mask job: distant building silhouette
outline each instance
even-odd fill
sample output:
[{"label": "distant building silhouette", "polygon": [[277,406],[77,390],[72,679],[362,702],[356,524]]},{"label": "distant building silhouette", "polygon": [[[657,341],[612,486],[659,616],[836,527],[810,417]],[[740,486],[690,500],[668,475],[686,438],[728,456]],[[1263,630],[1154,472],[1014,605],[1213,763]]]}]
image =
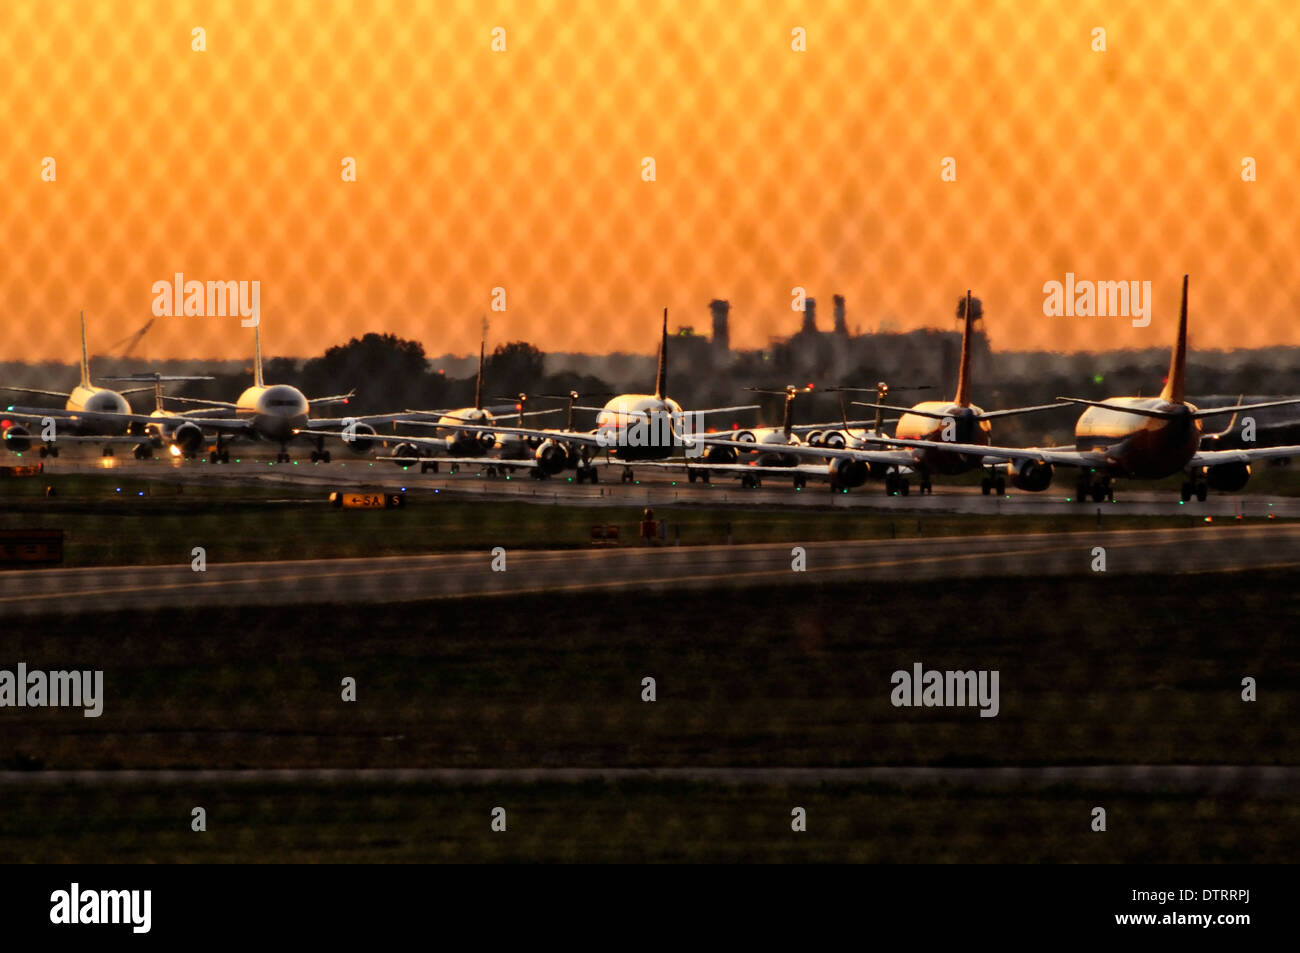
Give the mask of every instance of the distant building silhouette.
[{"label": "distant building silhouette", "polygon": [[804,303],[803,322],[799,333],[808,334],[817,334],[816,319],[816,300],[810,297],[805,299]]},{"label": "distant building silhouette", "polygon": [[721,299],[713,299],[709,305],[712,317],[712,347],[715,358],[725,358],[728,354],[730,349],[729,340],[729,301]]},{"label": "distant building silhouette", "polygon": [[834,330],[834,334],[844,337],[848,337],[848,331],[846,319],[846,305],[844,295],[835,294],[833,298]]}]

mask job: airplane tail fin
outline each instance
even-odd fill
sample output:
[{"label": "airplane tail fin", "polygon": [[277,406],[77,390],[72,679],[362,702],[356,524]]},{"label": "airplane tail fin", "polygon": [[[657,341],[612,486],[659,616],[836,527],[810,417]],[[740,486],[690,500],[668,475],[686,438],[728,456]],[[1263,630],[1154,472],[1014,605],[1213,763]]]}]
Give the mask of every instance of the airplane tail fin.
[{"label": "airplane tail fin", "polygon": [[482,409],[482,392],[485,354],[485,339],[481,338],[480,347],[480,351],[475,389],[474,404],[475,409]]},{"label": "airplane tail fin", "polygon": [[80,379],[81,387],[91,387],[86,341],[85,319],[83,310],[80,316],[81,350]]},{"label": "airplane tail fin", "polygon": [[1164,400],[1175,403],[1184,403],[1185,393],[1186,346],[1187,334],[1188,282],[1188,276],[1184,274],[1178,332],[1166,382],[1160,396]]},{"label": "airplane tail fin", "polygon": [[967,407],[970,403],[969,389],[970,385],[970,364],[971,354],[970,341],[974,320],[971,293],[968,289],[964,309],[964,322],[957,387],[954,403],[962,407]]},{"label": "airplane tail fin", "polygon": [[793,407],[797,391],[792,387],[788,387],[786,391],[785,397],[783,417],[783,433],[788,441],[792,433],[793,425]]},{"label": "airplane tail fin", "polygon": [[661,399],[666,396],[667,384],[667,361],[668,335],[667,330],[668,310],[665,306],[663,313],[663,319],[655,388],[655,397]]},{"label": "airplane tail fin", "polygon": [[254,385],[258,387],[264,386],[263,368],[260,341],[260,321],[254,326],[255,342],[254,367]]}]

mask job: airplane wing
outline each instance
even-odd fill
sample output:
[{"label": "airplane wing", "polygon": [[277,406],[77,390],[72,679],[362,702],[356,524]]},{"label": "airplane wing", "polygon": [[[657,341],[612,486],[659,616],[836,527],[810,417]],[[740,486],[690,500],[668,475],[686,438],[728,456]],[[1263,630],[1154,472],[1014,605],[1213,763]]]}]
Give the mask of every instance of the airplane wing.
[{"label": "airplane wing", "polygon": [[[718,407],[689,411],[683,411],[684,414],[699,414],[703,415],[761,409],[761,405],[757,404]],[[644,414],[628,411],[615,411],[605,407],[600,407],[580,405],[575,405],[574,409],[602,413],[618,414],[619,416],[635,418],[645,416]]]},{"label": "airplane wing", "polygon": [[1108,455],[1101,452],[1088,452],[1065,448],[1010,448],[941,441],[909,440],[902,441],[884,437],[865,438],[871,442],[889,446],[945,451],[973,456],[982,456],[985,463],[1020,461],[1044,462],[1066,467],[1104,467],[1109,461]]},{"label": "airplane wing", "polygon": [[[341,427],[348,421],[373,425],[378,424],[393,424],[407,422],[401,415],[385,414],[362,415],[339,418],[311,418],[308,422],[308,427],[316,431],[334,426]],[[334,431],[327,435],[338,435]],[[302,433],[308,433],[304,429]]]},{"label": "airplane wing", "polygon": [[[746,441],[738,441],[718,435],[707,435],[696,439],[701,444],[730,447],[739,452],[753,452],[757,451],[786,454],[824,460],[833,459],[846,459],[890,466],[912,467],[916,462],[915,455],[905,449],[886,449],[881,450],[820,447],[798,444],[794,445],[774,444],[757,444]],[[884,442],[885,438],[867,438],[874,442]],[[910,443],[896,445],[903,448],[914,445]]]},{"label": "airplane wing", "polygon": [[1051,403],[1053,404],[1036,405],[983,412],[979,419],[989,419],[1055,410],[1070,406],[1064,402]]},{"label": "airplane wing", "polygon": [[344,394],[327,396],[323,397],[307,398],[310,405],[320,404],[345,403],[356,395],[354,390]]},{"label": "airplane wing", "polygon": [[[1070,404],[1062,402],[983,412],[978,416],[982,419],[987,419],[1034,413],[1059,409]],[[851,405],[891,411],[938,420],[945,420],[952,416],[912,408],[858,401],[852,401]]]},{"label": "airplane wing", "polygon": [[[446,449],[447,441],[443,438],[429,438],[404,435],[385,434],[365,435],[366,440],[397,444],[408,444],[433,451]],[[341,431],[309,427],[296,430],[294,434],[314,437],[327,437],[343,439]],[[446,459],[439,457],[440,461]]]},{"label": "airplane wing", "polygon": [[66,400],[69,396],[69,392],[57,392],[40,389],[15,386],[0,386],[0,390],[9,392],[30,394],[54,397]]},{"label": "airplane wing", "polygon": [[[481,420],[461,417],[449,412],[423,411],[408,410],[394,418],[394,423],[405,423],[420,426],[440,426],[439,419],[448,419],[482,426]],[[549,415],[562,412],[564,408],[553,408],[541,410],[528,411],[521,414],[513,410],[503,411],[500,416],[515,419],[521,416],[526,417]],[[439,420],[427,419],[436,416]]]},{"label": "airplane wing", "polygon": [[1201,418],[1229,413],[1272,408],[1282,406],[1288,406],[1300,403],[1300,399],[1283,399],[1285,400],[1271,401],[1251,404],[1230,406],[1221,408],[1199,409],[1192,415],[1197,418]]},{"label": "airplane wing", "polygon": [[[74,423],[85,420],[106,421],[146,424],[158,424],[168,419],[141,414],[92,413],[54,409],[12,407],[0,413],[0,417],[38,423],[48,416],[56,421],[66,421]],[[250,429],[247,421],[230,418],[202,418],[178,414],[176,420],[195,424],[207,430],[235,433],[243,432]],[[70,439],[60,435],[57,440]],[[133,438],[138,443],[141,438],[137,436]]]},{"label": "airplane wing", "polygon": [[1300,457],[1300,445],[1265,447],[1248,449],[1212,451],[1199,451],[1191,458],[1190,465],[1210,467],[1230,463],[1249,463],[1256,460],[1290,457]]},{"label": "airplane wing", "polygon": [[526,469],[535,469],[541,465],[534,458],[512,459],[493,457],[449,457],[441,456],[433,458],[385,455],[374,457],[378,461],[400,462],[407,461],[425,463],[451,464],[468,467],[508,467]]},{"label": "airplane wing", "polygon": [[715,474],[724,474],[738,478],[748,475],[768,477],[787,477],[802,476],[806,478],[829,479],[829,466],[808,463],[791,466],[765,466],[738,463],[726,464],[710,464],[697,461],[675,460],[671,461],[612,461],[610,465],[624,465],[633,467],[638,470],[646,468]]},{"label": "airplane wing", "polygon": [[237,404],[229,402],[203,399],[181,396],[167,395],[166,400],[174,402],[186,403],[235,410],[237,409]]}]

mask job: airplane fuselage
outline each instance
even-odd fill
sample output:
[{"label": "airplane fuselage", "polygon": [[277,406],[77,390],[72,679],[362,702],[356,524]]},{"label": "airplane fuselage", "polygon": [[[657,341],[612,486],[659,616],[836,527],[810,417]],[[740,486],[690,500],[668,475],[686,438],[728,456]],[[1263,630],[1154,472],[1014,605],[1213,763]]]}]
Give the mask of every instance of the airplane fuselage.
[{"label": "airplane fuselage", "polygon": [[[951,424],[946,420],[906,412],[899,418],[894,439],[990,445],[991,427],[987,420],[981,419],[982,409],[973,405],[966,406],[944,401],[928,401],[914,405],[913,409],[951,419]],[[979,467],[982,461],[979,456],[929,448],[918,448],[914,451],[917,469],[948,475],[957,475]]]},{"label": "airplane fuselage", "polygon": [[237,402],[236,413],[239,418],[247,420],[258,435],[269,440],[286,443],[294,437],[295,430],[308,427],[309,402],[302,392],[290,385],[254,386],[243,391]]},{"label": "airplane fuselage", "polygon": [[495,423],[494,417],[486,410],[471,407],[451,411],[440,418],[437,433],[445,439],[448,454],[454,456],[479,456],[485,454],[492,449],[496,441],[495,435],[459,429],[461,425],[490,426]]},{"label": "airplane fuselage", "polygon": [[787,435],[782,428],[770,427],[745,429],[735,438],[741,441],[753,444],[754,461],[758,466],[779,467],[792,467],[803,461],[801,457],[780,451],[782,447],[803,445],[801,439],[794,434]]},{"label": "airplane fuselage", "polygon": [[[131,409],[126,399],[114,390],[85,385],[74,388],[65,401],[65,410],[79,414],[113,414],[117,415],[130,414]],[[99,436],[119,436],[128,432],[129,422],[86,416],[78,419],[77,428],[80,434]]]},{"label": "airplane fuselage", "polygon": [[[1076,423],[1076,448],[1081,451],[1104,452],[1110,456],[1110,470],[1115,475],[1144,479],[1160,479],[1183,471],[1199,447],[1202,429],[1200,421],[1192,416],[1196,406],[1185,403],[1174,403],[1158,398],[1117,397],[1105,400],[1106,407],[1089,406]],[[1178,413],[1177,418],[1165,419],[1124,412],[1125,406]]]},{"label": "airplane fuselage", "polygon": [[649,459],[662,459],[670,456],[675,448],[682,446],[682,429],[685,418],[681,407],[675,400],[639,394],[625,394],[616,397],[607,402],[597,416],[596,433],[602,447],[613,455],[626,460]]}]

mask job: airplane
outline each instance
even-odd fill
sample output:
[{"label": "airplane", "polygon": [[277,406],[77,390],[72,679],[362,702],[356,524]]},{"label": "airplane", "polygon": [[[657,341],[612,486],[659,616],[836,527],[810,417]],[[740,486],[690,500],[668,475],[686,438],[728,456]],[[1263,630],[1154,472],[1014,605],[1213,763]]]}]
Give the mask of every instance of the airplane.
[{"label": "airplane", "polygon": [[[525,467],[533,449],[527,440],[516,435],[497,436],[491,429],[467,429],[466,425],[473,428],[490,428],[498,421],[493,412],[483,407],[485,344],[481,339],[473,406],[451,410],[407,410],[399,415],[393,415],[394,423],[437,428],[438,437],[414,439],[394,436],[391,441],[395,446],[393,453],[376,459],[392,461],[405,468],[419,462],[422,472],[438,471],[440,463],[448,463],[453,474],[460,465],[480,465],[495,449],[501,457],[521,461],[520,466]],[[526,394],[518,394],[515,407],[519,427],[523,427],[524,418],[555,414],[559,409],[525,411],[524,406],[528,398]],[[310,436],[319,434],[303,430]]]},{"label": "airplane", "polygon": [[[667,369],[668,349],[667,312],[664,308],[654,394],[617,394],[601,408],[580,408],[596,410],[598,414],[594,431],[572,430],[572,404],[568,429],[539,429],[464,422],[462,414],[450,425],[469,434],[477,434],[484,445],[490,436],[494,443],[505,435],[523,438],[535,445],[530,460],[509,460],[511,466],[528,467],[536,478],[545,478],[576,467],[578,482],[599,480],[597,466],[623,465],[622,482],[633,482],[632,462],[666,459],[677,450],[686,448],[735,455],[735,450],[724,446],[715,451],[707,449],[688,432],[688,421],[710,414],[758,409],[758,404],[715,408],[686,413],[678,402],[667,396]],[[399,462],[419,460],[417,454],[426,449],[436,451],[445,447],[445,438],[414,438],[403,436],[392,458]],[[464,462],[483,464],[481,457]],[[602,450],[606,458],[597,459]]]},{"label": "airplane", "polygon": [[[136,459],[151,458],[154,450],[166,446],[173,457],[192,458],[205,446],[205,430],[192,416],[198,412],[173,412],[165,409],[163,387],[164,383],[210,381],[215,379],[210,376],[178,375],[165,375],[154,372],[102,378],[117,383],[151,383],[154,392],[155,406],[143,428],[145,439],[135,447]],[[132,414],[132,421],[139,425],[139,415]]]},{"label": "airplane", "polygon": [[[140,444],[139,438],[130,434],[133,424],[139,421],[126,399],[127,395],[149,391],[153,387],[141,387],[118,391],[98,386],[92,382],[89,366],[84,311],[80,314],[81,354],[79,383],[70,393],[17,386],[0,386],[0,390],[65,399],[62,410],[51,408],[10,406],[0,413],[0,427],[3,431],[3,442],[10,451],[20,454],[39,442],[41,458],[59,455],[59,445],[63,443],[89,443],[103,446],[103,456],[113,456],[113,446],[119,444]],[[39,427],[40,435],[32,435],[31,426]]]},{"label": "airplane", "polygon": [[224,415],[219,417],[188,418],[205,429],[216,431],[217,441],[208,458],[209,463],[229,463],[229,453],[224,441],[241,438],[279,443],[278,463],[291,461],[286,445],[310,429],[317,445],[311,455],[312,462],[331,462],[331,453],[324,448],[324,437],[350,434],[347,445],[354,454],[366,454],[377,441],[374,423],[391,421],[394,415],[386,414],[339,418],[309,418],[312,405],[347,403],[355,392],[309,399],[295,386],[284,384],[269,385],[264,381],[259,324],[254,326],[254,381],[234,403],[176,396],[173,400],[215,409]]},{"label": "airplane", "polygon": [[1218,434],[1203,434],[1201,421],[1209,417],[1297,404],[1300,397],[1200,410],[1185,399],[1187,332],[1188,276],[1184,274],[1177,335],[1164,387],[1158,397],[1119,396],[1097,401],[1073,397],[1057,398],[1065,404],[1087,407],[1076,423],[1074,448],[1008,448],[985,445],[885,439],[881,443],[969,454],[1005,467],[1011,482],[1022,490],[1041,491],[1050,486],[1055,466],[1078,469],[1074,500],[1114,500],[1113,479],[1120,478],[1156,480],[1182,473],[1186,476],[1180,490],[1182,502],[1206,500],[1210,489],[1222,492],[1237,492],[1249,481],[1252,461],[1300,455],[1300,445],[1202,451],[1202,441],[1223,438],[1233,426]]},{"label": "airplane", "polygon": [[[868,479],[882,479],[888,494],[906,496],[910,491],[909,472],[919,475],[921,493],[932,493],[932,475],[958,475],[983,465],[981,455],[967,448],[990,443],[992,420],[1002,417],[1061,409],[1061,402],[987,412],[971,402],[971,336],[976,315],[969,289],[959,313],[964,320],[961,354],[954,400],[924,401],[910,407],[887,404],[880,397],[874,402],[852,402],[856,405],[900,414],[893,439],[862,435],[862,442],[888,449],[836,448],[819,439],[820,446],[790,446],[784,452],[792,455],[821,458],[829,464],[833,489],[847,490],[862,485]],[[1005,480],[1001,475],[985,480],[984,492],[1005,492]]]},{"label": "airplane", "polygon": [[[791,448],[828,446],[841,448],[861,443],[864,438],[851,430],[870,421],[848,421],[841,397],[842,425],[834,423],[793,424],[793,408],[798,395],[814,392],[813,384],[801,388],[791,385],[780,391],[746,387],[751,392],[784,397],[782,425],[735,429],[724,434],[709,434],[696,439],[704,445],[703,461],[698,462],[682,459],[639,464],[662,469],[687,471],[689,482],[711,482],[712,475],[721,474],[737,477],[745,488],[758,488],[765,476],[792,477],[794,489],[804,489],[809,478],[828,478],[833,490],[845,488],[840,472],[842,467],[805,463]],[[907,465],[912,458],[905,452],[883,451],[901,466]],[[881,414],[878,410],[875,425],[878,434],[881,423]],[[740,454],[752,454],[750,461],[739,462]]]}]

